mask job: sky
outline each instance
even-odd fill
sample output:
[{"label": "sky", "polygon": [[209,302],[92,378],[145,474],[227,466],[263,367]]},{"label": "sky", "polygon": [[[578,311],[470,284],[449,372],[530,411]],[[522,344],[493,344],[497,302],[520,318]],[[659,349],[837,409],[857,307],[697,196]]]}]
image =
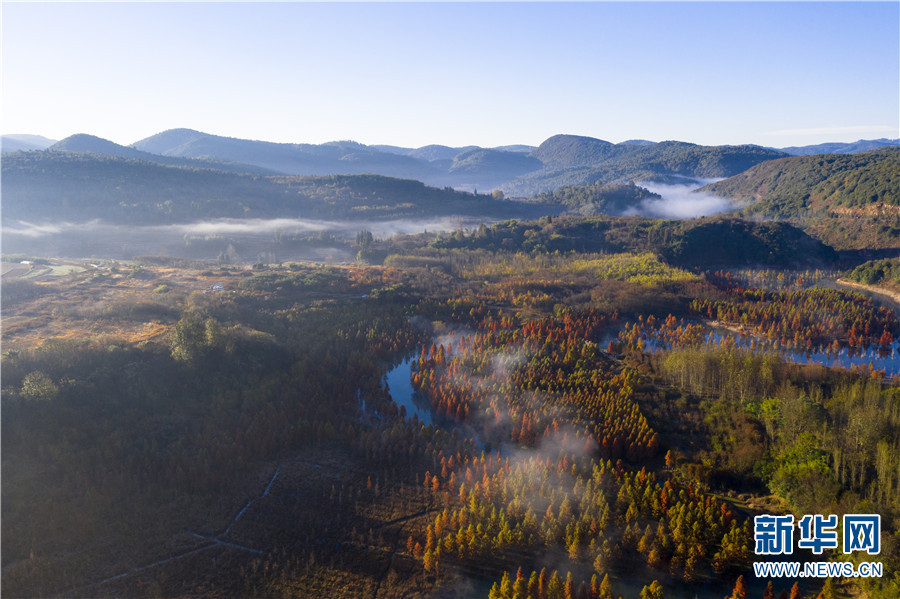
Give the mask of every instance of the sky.
[{"label": "sky", "polygon": [[2,96],[0,132],[60,138],[86,132],[126,145],[167,129],[183,127],[225,136],[281,142],[312,143],[341,140],[414,147],[430,144],[496,146],[512,144],[538,145],[553,134],[569,133],[618,142],[631,139],[678,140],[708,145],[751,143],[775,147],[900,136],[900,2],[819,2],[341,3],[43,3],[2,1]]}]

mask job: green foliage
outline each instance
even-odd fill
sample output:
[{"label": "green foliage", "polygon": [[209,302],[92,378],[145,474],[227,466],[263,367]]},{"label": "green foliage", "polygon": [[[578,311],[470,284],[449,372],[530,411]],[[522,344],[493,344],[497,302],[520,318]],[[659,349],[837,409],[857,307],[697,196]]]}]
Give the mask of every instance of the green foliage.
[{"label": "green foliage", "polygon": [[323,268],[291,269],[291,272],[278,271],[258,273],[240,283],[241,289],[264,291],[313,289],[334,288],[344,281],[340,269],[327,267]]},{"label": "green foliage", "polygon": [[[118,301],[111,311],[168,325],[167,339],[132,344],[105,338],[54,340],[3,357],[4,558],[4,591],[11,595],[55,595],[110,576],[126,552],[137,566],[198,546],[191,532],[221,531],[251,498],[259,511],[227,538],[267,552],[263,559],[230,546],[228,559],[160,563],[152,578],[178,588],[203,573],[228,571],[238,582],[204,579],[202,593],[244,596],[358,596],[387,593],[393,567],[409,594],[440,592],[447,571],[496,580],[491,597],[611,597],[619,580],[669,580],[673,586],[717,584],[747,570],[753,534],[733,492],[778,493],[794,511],[882,513],[885,531],[895,529],[900,495],[900,393],[892,382],[820,367],[792,365],[772,355],[707,341],[703,325],[662,317],[674,308],[739,326],[828,342],[874,339],[897,322],[859,295],[831,290],[749,290],[721,273],[698,277],[658,257],[690,256],[692,244],[714,240],[715,231],[738,229],[770,251],[790,252],[792,229],[712,219],[697,222],[548,218],[528,223],[511,221],[458,234],[386,259],[386,267],[312,268],[301,264],[229,274],[243,281],[223,293],[169,294],[150,303]],[[413,351],[411,386],[431,405],[434,427],[406,417],[388,395],[383,371]],[[620,323],[615,311],[626,306],[651,307],[612,342]],[[891,581],[896,560],[895,537],[885,532],[883,558]],[[166,594],[130,573],[134,594]],[[280,463],[284,468],[270,496],[260,496],[261,488]],[[546,554],[558,570],[528,572]],[[641,590],[642,597],[661,597],[657,581]],[[670,349],[649,355],[641,350],[665,342]],[[477,429],[484,452],[464,437]],[[313,590],[302,583],[312,577],[328,581]],[[105,585],[98,592],[128,595]],[[344,584],[359,577],[371,586]]]},{"label": "green foliage", "polygon": [[34,371],[26,375],[22,383],[21,395],[27,400],[32,401],[50,401],[56,398],[60,388],[46,375],[42,372],[38,371]]},{"label": "green foliage", "polygon": [[592,138],[558,134],[546,140],[533,154],[545,164],[544,169],[528,174],[505,186],[509,193],[525,195],[568,186],[611,183],[619,181],[664,180],[671,182],[684,179],[730,177],[760,163],[785,156],[780,152],[756,146],[722,146],[712,147],[672,141],[646,145],[614,144]]},{"label": "green foliage", "polygon": [[769,481],[769,487],[776,493],[787,499],[802,512],[814,509],[817,505],[829,504],[834,501],[838,486],[832,475],[827,452],[820,448],[820,441],[813,433],[803,432],[775,458],[777,466]]},{"label": "green foliage", "polygon": [[577,258],[554,254],[550,255],[500,254],[488,257],[480,254],[466,256],[464,252],[453,251],[454,274],[464,279],[475,280],[502,280],[517,276],[532,276],[547,271],[559,277],[569,274],[585,274],[600,280],[613,280],[646,285],[651,285],[669,282],[697,280],[696,276],[683,270],[671,267],[661,262],[653,255],[648,253],[640,254],[625,253],[606,255],[583,254]]},{"label": "green foliage", "polygon": [[773,222],[760,222],[720,217],[681,221],[638,218],[572,217],[547,218],[529,222],[507,221],[465,235],[461,232],[435,240],[431,246],[441,249],[461,248],[534,252],[653,252],[675,266],[708,267],[718,265],[816,266],[835,261],[836,252],[787,223]]},{"label": "green foliage", "polygon": [[889,148],[856,154],[834,154],[793,157],[762,163],[734,177],[706,186],[704,190],[738,200],[754,202],[746,209],[750,213],[786,217],[801,216],[805,210],[824,206],[828,208],[843,207],[863,207],[873,204],[900,205],[900,148]]},{"label": "green foliage", "polygon": [[365,229],[364,229],[357,233],[356,240],[356,245],[362,249],[368,249],[373,242],[373,236],[371,232]]},{"label": "green foliage", "polygon": [[900,258],[894,258],[892,259],[886,259],[869,261],[858,266],[848,273],[847,278],[860,283],[869,285],[882,284],[900,284]]},{"label": "green foliage", "polygon": [[616,216],[626,213],[630,210],[635,211],[640,207],[641,202],[647,199],[657,199],[661,197],[631,182],[627,184],[603,184],[597,183],[590,185],[564,187],[551,192],[545,192],[536,196],[535,200],[548,204],[559,204],[566,207],[571,212],[587,216],[600,214]]},{"label": "green foliage", "polygon": [[664,599],[664,594],[662,586],[658,581],[654,580],[648,585],[643,587],[640,593],[640,599]]},{"label": "green foliage", "polygon": [[788,219],[837,249],[896,248],[900,242],[900,148],[887,148],[856,154],[835,154],[794,157],[762,163],[734,177],[705,187],[706,191],[748,203],[744,211],[748,215],[760,215]]},{"label": "green foliage", "polygon": [[789,500],[798,512],[822,511],[823,506],[837,505],[842,498],[864,497],[875,503],[881,513],[895,518],[900,501],[900,446],[896,443],[900,430],[900,414],[896,403],[897,391],[891,388],[883,390],[878,382],[849,378],[825,379],[814,369],[804,376],[777,356],[753,354],[745,349],[707,347],[666,352],[659,362],[659,371],[670,382],[706,398],[702,405],[710,435],[715,466],[729,472],[765,482],[772,491]]}]

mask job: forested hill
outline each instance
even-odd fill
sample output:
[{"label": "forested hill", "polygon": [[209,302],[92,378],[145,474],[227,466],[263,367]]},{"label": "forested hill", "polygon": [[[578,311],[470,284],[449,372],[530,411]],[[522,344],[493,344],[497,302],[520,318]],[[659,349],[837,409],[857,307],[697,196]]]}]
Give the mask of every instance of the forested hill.
[{"label": "forested hill", "polygon": [[704,187],[703,191],[749,203],[745,210],[747,214],[795,219],[829,244],[839,248],[862,247],[900,247],[900,148],[886,148],[857,154],[833,154],[792,157],[761,163],[733,177]]},{"label": "forested hill", "polygon": [[263,218],[276,217],[342,219],[385,219],[453,215],[504,218],[527,216],[534,210],[518,203],[498,201],[490,196],[427,187],[421,182],[372,175],[278,178],[244,175],[213,170],[180,168],[120,157],[68,152],[37,151],[6,154],[2,163],[3,219],[34,222],[61,221],[84,222],[94,219],[123,224],[163,224],[213,218]]},{"label": "forested hill", "polygon": [[612,144],[591,138],[566,135],[558,135],[548,139],[532,154],[544,163],[543,169],[519,178],[506,186],[512,195],[530,194],[553,190],[566,186],[644,180],[674,183],[732,176],[762,162],[784,157],[784,153],[754,145],[732,146],[704,146],[674,141],[646,144]]},{"label": "forested hill", "polygon": [[589,218],[569,216],[528,222],[509,221],[482,228],[467,236],[459,232],[435,241],[433,246],[441,249],[462,248],[496,251],[513,249],[528,252],[592,252],[596,253],[649,252],[659,256],[672,265],[695,268],[710,268],[727,265],[772,266],[783,268],[832,267],[838,257],[834,250],[788,223],[769,221],[752,221],[729,217],[703,218],[684,220],[664,220],[635,217],[626,218],[594,217]]},{"label": "forested hill", "polygon": [[599,214],[617,216],[637,212],[644,200],[662,198],[657,194],[653,193],[630,182],[603,184],[597,183],[590,185],[571,186],[540,194],[535,199],[546,204],[557,204],[563,206],[570,212],[588,216]]},{"label": "forested hill", "polygon": [[841,207],[862,207],[879,204],[900,205],[900,148],[887,148],[856,154],[832,154],[791,157],[762,163],[728,179],[705,186],[704,190],[737,200],[754,202],[749,208],[750,212],[764,213],[779,216],[796,216],[809,209]]}]

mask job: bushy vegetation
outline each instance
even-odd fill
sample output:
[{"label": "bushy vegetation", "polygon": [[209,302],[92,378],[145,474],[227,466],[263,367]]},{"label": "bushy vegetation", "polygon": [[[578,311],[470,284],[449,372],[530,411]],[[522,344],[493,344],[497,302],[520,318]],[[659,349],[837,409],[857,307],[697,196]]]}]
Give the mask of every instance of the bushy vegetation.
[{"label": "bushy vegetation", "polygon": [[537,221],[508,221],[477,229],[468,234],[458,231],[447,237],[441,237],[431,244],[435,248],[463,248],[543,253],[552,252],[653,252],[671,264],[684,267],[707,267],[719,265],[768,265],[780,267],[815,266],[830,264],[837,258],[834,251],[789,224],[776,222],[758,222],[729,218],[705,218],[682,221],[639,218],[577,217],[544,217]]},{"label": "bushy vegetation", "polygon": [[647,199],[660,199],[660,196],[632,183],[625,184],[603,184],[597,183],[590,185],[563,187],[550,192],[545,192],[535,196],[534,200],[549,204],[560,204],[565,207],[571,212],[587,216],[600,214],[612,216],[618,216],[629,212],[634,213],[640,208],[641,202]]},{"label": "bushy vegetation", "polygon": [[858,266],[848,273],[847,277],[851,280],[864,284],[871,285],[900,285],[900,258],[870,261]]},{"label": "bushy vegetation", "polygon": [[808,210],[824,207],[863,207],[874,204],[900,205],[900,148],[886,148],[858,154],[832,154],[785,158],[760,164],[724,181],[709,185],[703,189],[738,200],[754,202],[746,209],[751,213],[761,213],[783,217],[799,216]]}]

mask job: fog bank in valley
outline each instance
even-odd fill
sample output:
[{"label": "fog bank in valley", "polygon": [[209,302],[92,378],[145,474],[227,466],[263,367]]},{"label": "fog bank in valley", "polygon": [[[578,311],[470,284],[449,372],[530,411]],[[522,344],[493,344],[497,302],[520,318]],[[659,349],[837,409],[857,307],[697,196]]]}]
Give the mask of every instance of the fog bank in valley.
[{"label": "fog bank in valley", "polygon": [[110,224],[99,220],[84,222],[48,222],[36,223],[21,221],[5,222],[2,227],[2,251],[6,254],[24,254],[70,258],[97,258],[128,259],[143,255],[156,255],[204,260],[221,260],[247,264],[262,260],[266,261],[309,260],[338,262],[353,259],[354,255],[346,245],[363,229],[370,231],[375,238],[387,238],[394,235],[446,231],[476,227],[482,222],[490,224],[490,220],[471,217],[439,217],[428,219],[373,221],[333,221],[285,218],[269,219],[217,219],[180,224],[149,226],[127,226]]},{"label": "fog bank in valley", "polygon": [[649,182],[640,182],[636,184],[656,194],[660,195],[662,199],[647,199],[642,201],[639,208],[628,212],[628,215],[639,215],[653,218],[686,219],[718,214],[734,210],[739,207],[732,200],[696,190],[706,185],[722,179],[709,179],[690,184],[665,184]]}]

